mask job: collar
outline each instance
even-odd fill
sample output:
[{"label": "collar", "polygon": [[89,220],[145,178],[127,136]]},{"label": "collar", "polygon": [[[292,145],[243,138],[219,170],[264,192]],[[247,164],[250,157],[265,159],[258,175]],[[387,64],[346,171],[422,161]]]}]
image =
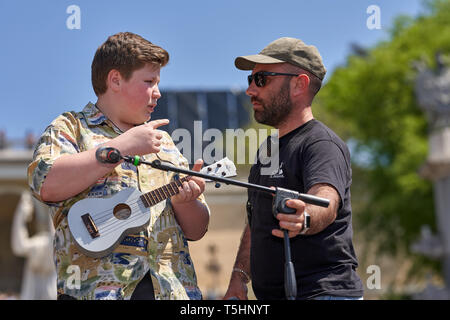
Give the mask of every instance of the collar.
[{"label": "collar", "polygon": [[[90,102],[88,102],[88,103],[84,108],[81,113],[85,116],[86,121],[89,126],[97,126],[103,123],[105,123],[110,126],[116,131],[120,134],[124,132],[116,126],[112,121],[108,119],[96,105]],[[145,122],[143,123],[147,123],[151,121],[149,120]]]},{"label": "collar", "polygon": [[97,126],[101,124],[107,120],[106,116],[104,115],[96,105],[90,102],[83,108],[82,112],[86,119],[87,124],[90,126]]},{"label": "collar", "polygon": [[87,123],[89,127],[96,126],[103,124],[103,123],[109,126],[118,134],[122,134],[124,132],[116,126],[112,121],[108,119],[96,105],[90,102],[85,106],[85,107],[82,112],[84,115]]}]

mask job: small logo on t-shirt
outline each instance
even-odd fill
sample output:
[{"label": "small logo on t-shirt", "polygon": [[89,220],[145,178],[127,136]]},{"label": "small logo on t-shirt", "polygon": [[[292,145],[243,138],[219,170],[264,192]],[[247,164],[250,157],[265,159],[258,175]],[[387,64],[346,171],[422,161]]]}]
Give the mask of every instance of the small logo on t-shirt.
[{"label": "small logo on t-shirt", "polygon": [[281,162],[279,167],[278,170],[271,175],[270,178],[284,178],[283,169],[283,162]]}]

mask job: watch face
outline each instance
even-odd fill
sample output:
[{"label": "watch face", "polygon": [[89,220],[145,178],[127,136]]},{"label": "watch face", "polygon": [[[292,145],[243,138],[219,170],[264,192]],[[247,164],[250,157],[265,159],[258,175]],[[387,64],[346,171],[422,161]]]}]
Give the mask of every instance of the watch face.
[{"label": "watch face", "polygon": [[304,228],[306,229],[310,228],[310,215],[306,213],[305,212]]},{"label": "watch face", "polygon": [[310,226],[311,218],[309,214],[305,211],[304,214],[304,221],[302,229],[301,229],[299,234],[303,235],[304,234],[309,230]]}]

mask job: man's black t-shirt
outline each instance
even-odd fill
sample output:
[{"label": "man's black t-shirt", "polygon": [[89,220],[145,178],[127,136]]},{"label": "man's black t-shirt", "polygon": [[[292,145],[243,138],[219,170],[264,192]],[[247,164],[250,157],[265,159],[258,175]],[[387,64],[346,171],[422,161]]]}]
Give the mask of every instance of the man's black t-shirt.
[{"label": "man's black t-shirt", "polygon": [[[347,146],[335,133],[319,121],[314,119],[279,138],[279,166],[269,174],[261,174],[261,169],[274,166],[264,161],[257,161],[250,171],[249,182],[266,186],[276,186],[306,193],[314,184],[323,183],[331,185],[338,191],[341,200],[336,220],[322,231],[314,235],[299,235],[290,239],[292,259],[295,269],[297,284],[297,299],[305,299],[320,295],[363,296],[362,282],[355,271],[358,265],[352,242],[351,205],[350,195],[351,177],[350,155]],[[279,221],[272,215],[272,195],[262,192],[249,189],[248,193],[251,210],[249,217],[251,232],[251,264],[252,286],[257,299],[285,299],[284,282],[284,252],[283,239],[271,235],[271,229],[279,229]]]}]

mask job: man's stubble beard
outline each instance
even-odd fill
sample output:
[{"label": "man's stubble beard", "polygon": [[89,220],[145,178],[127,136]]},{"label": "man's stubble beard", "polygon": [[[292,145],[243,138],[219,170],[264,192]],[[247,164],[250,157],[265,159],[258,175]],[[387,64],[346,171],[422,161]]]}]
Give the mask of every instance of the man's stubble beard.
[{"label": "man's stubble beard", "polygon": [[277,127],[284,122],[291,112],[293,107],[290,98],[290,91],[289,82],[285,81],[279,93],[279,94],[272,97],[268,103],[264,103],[264,102],[257,98],[252,98],[252,100],[260,103],[262,107],[263,111],[254,111],[254,117],[257,122],[263,124],[275,127]]}]

